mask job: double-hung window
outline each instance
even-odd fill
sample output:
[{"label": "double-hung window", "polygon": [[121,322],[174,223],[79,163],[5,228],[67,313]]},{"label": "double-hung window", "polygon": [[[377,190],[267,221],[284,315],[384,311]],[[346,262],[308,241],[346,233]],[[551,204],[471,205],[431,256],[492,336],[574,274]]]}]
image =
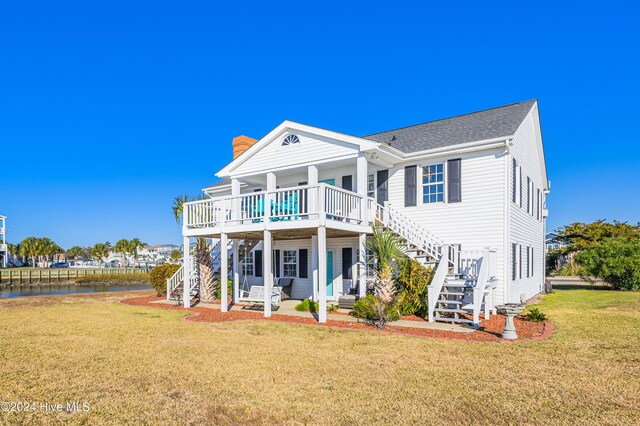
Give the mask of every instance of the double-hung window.
[{"label": "double-hung window", "polygon": [[252,251],[246,255],[242,262],[242,272],[243,276],[253,276],[254,274],[254,252]]},{"label": "double-hung window", "polygon": [[367,181],[367,195],[368,197],[375,198],[376,192],[375,177],[375,173],[370,173],[372,174],[368,174]]},{"label": "double-hung window", "polygon": [[422,190],[423,188],[423,204],[431,203],[444,202],[444,163],[439,164],[429,165],[423,167]]},{"label": "double-hung window", "polygon": [[297,277],[297,250],[283,250],[283,277]]}]

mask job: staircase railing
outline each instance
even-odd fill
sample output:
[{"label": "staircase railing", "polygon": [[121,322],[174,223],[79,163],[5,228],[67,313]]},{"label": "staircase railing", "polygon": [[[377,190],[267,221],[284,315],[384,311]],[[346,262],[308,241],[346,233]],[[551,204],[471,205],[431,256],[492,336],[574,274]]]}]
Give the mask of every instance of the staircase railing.
[{"label": "staircase railing", "polygon": [[384,207],[375,203],[375,219],[407,240],[407,242],[417,247],[425,252],[437,261],[441,258],[445,244],[444,242],[405,216],[394,208],[386,201]]},{"label": "staircase railing", "polygon": [[178,270],[169,278],[167,280],[167,300],[170,300],[173,294],[178,287],[182,283],[184,276],[184,267],[180,266]]},{"label": "staircase railing", "polygon": [[[167,300],[170,300],[173,295],[180,286],[180,285],[184,283],[184,265],[182,265],[171,277],[167,279]],[[195,288],[198,284],[198,277],[197,264],[194,256],[190,257],[190,268],[191,273],[189,279],[189,291]],[[183,287],[183,295],[185,291]]]},{"label": "staircase railing", "polygon": [[473,322],[475,327],[479,325],[480,312],[484,301],[485,308],[484,311],[485,315],[485,319],[489,319],[491,310],[493,309],[495,287],[493,287],[491,281],[495,277],[496,251],[487,248],[478,262],[480,264],[475,287],[473,289]]},{"label": "staircase railing", "polygon": [[430,284],[427,288],[428,304],[428,322],[435,322],[435,310],[439,296],[446,280],[447,275],[449,271],[449,250],[442,250],[442,256],[436,268],[435,273]]}]

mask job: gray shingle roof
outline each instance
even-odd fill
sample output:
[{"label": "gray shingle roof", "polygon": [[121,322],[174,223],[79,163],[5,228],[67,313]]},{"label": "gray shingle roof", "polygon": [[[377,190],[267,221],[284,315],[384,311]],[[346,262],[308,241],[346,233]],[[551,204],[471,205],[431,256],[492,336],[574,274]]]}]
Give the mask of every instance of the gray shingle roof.
[{"label": "gray shingle roof", "polygon": [[500,107],[429,122],[370,135],[363,137],[377,142],[388,144],[401,151],[408,153],[494,138],[513,135],[536,101],[530,100]]}]

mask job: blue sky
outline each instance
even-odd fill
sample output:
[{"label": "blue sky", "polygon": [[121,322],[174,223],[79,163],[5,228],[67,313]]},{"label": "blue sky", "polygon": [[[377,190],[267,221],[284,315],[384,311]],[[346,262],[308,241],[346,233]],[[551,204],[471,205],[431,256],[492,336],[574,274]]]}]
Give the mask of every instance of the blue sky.
[{"label": "blue sky", "polygon": [[0,214],[8,215],[8,239],[14,243],[28,236],[49,236],[64,247],[136,237],[148,243],[180,242],[180,231],[170,212],[172,197],[182,193],[194,194],[217,179],[213,175],[231,159],[231,138],[241,134],[260,138],[285,118],[358,136],[533,98],[538,98],[551,185],[549,229],[571,222],[606,218],[637,222],[640,218],[640,131],[637,100],[640,96],[638,3],[482,2],[429,5],[424,2],[276,2],[238,3],[138,1],[61,2],[4,2],[0,15]]}]

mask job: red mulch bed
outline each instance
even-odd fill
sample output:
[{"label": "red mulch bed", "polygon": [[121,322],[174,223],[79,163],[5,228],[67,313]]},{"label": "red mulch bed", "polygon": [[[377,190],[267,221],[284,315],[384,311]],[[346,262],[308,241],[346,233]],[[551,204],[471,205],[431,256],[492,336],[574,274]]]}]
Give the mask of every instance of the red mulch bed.
[{"label": "red mulch bed", "polygon": [[[471,333],[463,333],[439,330],[410,328],[391,325],[384,330],[377,330],[374,326],[361,322],[355,319],[351,322],[332,320],[328,319],[326,323],[320,324],[313,318],[289,316],[275,313],[269,318],[265,318],[262,312],[239,310],[232,310],[226,313],[222,313],[217,309],[198,307],[187,309],[181,306],[153,303],[165,299],[153,296],[139,297],[122,300],[122,303],[135,306],[143,306],[171,310],[186,311],[192,314],[185,320],[196,322],[223,322],[245,320],[261,320],[282,322],[329,328],[356,330],[362,330],[379,333],[434,338],[463,341],[502,343],[515,342],[499,338],[505,323],[505,317],[500,315],[492,315],[490,321],[482,321],[480,328]],[[516,317],[515,324],[519,338],[516,342],[531,340],[542,340],[551,336],[553,332],[553,325],[550,321],[540,322],[530,322]],[[425,321],[412,315],[403,319],[418,321]]]}]

